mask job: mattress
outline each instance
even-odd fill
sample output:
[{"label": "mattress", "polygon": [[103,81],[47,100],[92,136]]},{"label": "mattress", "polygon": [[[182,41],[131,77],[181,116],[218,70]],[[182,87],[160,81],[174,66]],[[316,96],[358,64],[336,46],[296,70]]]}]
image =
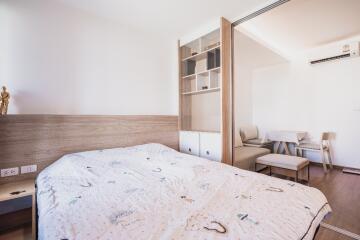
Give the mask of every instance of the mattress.
[{"label": "mattress", "polygon": [[316,229],[321,221],[331,210],[326,198],[319,190],[296,183],[240,169],[216,162],[181,153],[160,144],[148,144],[132,147],[83,152],[66,155],[42,171],[37,178],[38,230],[39,239],[87,239],[257,239],[275,240],[312,239]]}]

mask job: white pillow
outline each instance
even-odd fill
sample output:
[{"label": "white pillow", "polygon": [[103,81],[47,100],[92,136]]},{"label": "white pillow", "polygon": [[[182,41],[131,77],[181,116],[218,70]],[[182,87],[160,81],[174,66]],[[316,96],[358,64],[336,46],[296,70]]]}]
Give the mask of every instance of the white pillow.
[{"label": "white pillow", "polygon": [[235,142],[234,146],[235,145],[234,147],[242,147],[243,145],[243,143],[240,135],[240,131],[236,131],[235,134]]}]

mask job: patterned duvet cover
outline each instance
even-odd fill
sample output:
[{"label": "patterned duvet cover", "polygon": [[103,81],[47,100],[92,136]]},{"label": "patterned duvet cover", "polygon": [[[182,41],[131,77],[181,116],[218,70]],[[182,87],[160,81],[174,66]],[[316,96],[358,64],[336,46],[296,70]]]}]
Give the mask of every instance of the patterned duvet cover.
[{"label": "patterned duvet cover", "polygon": [[235,168],[227,165],[180,153],[160,144],[147,144],[133,147],[83,152],[66,155],[42,171],[37,178],[37,197],[39,221],[38,235],[41,240],[66,239],[70,240],[109,239],[237,239],[289,240],[312,239],[316,229],[321,221],[331,210],[326,198],[319,190],[293,182]]}]

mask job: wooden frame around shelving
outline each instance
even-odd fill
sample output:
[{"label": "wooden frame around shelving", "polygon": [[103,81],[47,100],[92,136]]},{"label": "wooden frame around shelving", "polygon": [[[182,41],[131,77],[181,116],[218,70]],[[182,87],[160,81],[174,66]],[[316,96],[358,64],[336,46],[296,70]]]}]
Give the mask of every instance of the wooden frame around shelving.
[{"label": "wooden frame around shelving", "polygon": [[[220,46],[216,46],[206,50],[204,50],[193,56],[181,57],[186,55],[179,41],[178,46],[179,60],[179,131],[184,130],[189,131],[193,130],[191,124],[191,107],[192,102],[190,95],[204,94],[216,91],[220,91],[220,113],[221,121],[220,131],[222,135],[222,162],[228,164],[232,165],[232,142],[231,135],[232,137],[231,104],[231,23],[224,18],[220,18]],[[204,57],[206,58],[206,53],[217,49],[220,49],[220,66],[212,68],[212,69],[187,75],[181,72],[185,68],[183,64],[188,60],[198,59]],[[208,89],[199,89],[196,87],[194,91],[184,91],[184,81],[190,81],[194,79],[197,81],[198,76],[202,74],[208,74],[209,78]],[[217,84],[211,85],[211,75],[214,72],[220,76],[214,78],[216,83]]]},{"label": "wooden frame around shelving", "polygon": [[232,93],[231,76],[231,37],[232,31],[231,22],[230,22],[224,18],[221,18],[221,28],[220,26],[221,34],[221,66],[222,70],[221,72],[222,78],[221,85],[221,117],[222,147],[222,162],[227,164],[232,165],[232,102],[232,98],[231,91]]}]

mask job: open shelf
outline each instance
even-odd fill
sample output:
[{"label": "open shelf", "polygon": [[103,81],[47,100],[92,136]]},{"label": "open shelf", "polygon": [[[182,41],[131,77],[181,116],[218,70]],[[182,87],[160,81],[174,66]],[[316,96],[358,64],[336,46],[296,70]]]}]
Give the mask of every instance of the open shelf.
[{"label": "open shelf", "polygon": [[207,53],[213,51],[217,49],[220,49],[220,46],[216,46],[216,47],[211,48],[207,50],[201,52],[192,56],[187,57],[182,59],[182,61],[186,61],[191,60],[197,61],[207,58]]},{"label": "open shelf", "polygon": [[197,73],[192,74],[185,76],[181,77],[184,79],[190,79],[196,77],[197,75],[201,75],[209,72],[215,72],[220,73],[221,69],[220,67],[215,67],[217,68],[214,68],[204,71]]},{"label": "open shelf", "polygon": [[188,129],[194,131],[195,129],[210,132],[215,130],[219,132],[221,128],[221,84],[222,71],[221,64],[221,44],[220,29],[217,29],[196,39],[184,45],[179,47],[179,60],[180,72],[179,83],[180,89],[179,93],[180,101],[180,130]]},{"label": "open shelf", "polygon": [[213,88],[202,90],[200,90],[188,92],[181,93],[184,95],[194,95],[208,93],[213,92],[220,91],[220,87],[215,87],[217,88]]}]

